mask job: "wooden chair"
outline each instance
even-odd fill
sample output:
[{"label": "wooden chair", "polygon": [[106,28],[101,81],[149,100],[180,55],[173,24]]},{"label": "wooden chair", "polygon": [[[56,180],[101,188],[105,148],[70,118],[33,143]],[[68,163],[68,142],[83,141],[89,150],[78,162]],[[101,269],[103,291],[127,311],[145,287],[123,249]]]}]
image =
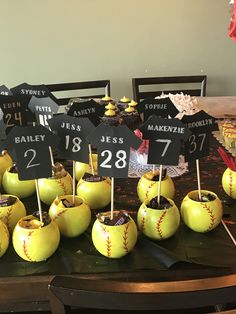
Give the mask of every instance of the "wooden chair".
[{"label": "wooden chair", "polygon": [[65,314],[72,307],[78,307],[82,309],[131,310],[135,311],[164,310],[192,309],[202,307],[214,306],[216,304],[220,304],[231,303],[235,301],[236,291],[235,279],[236,275],[223,276],[211,278],[179,281],[153,282],[122,281],[118,279],[106,280],[98,278],[84,278],[60,276],[55,276],[49,285],[50,308],[53,314]]},{"label": "wooden chair", "polygon": [[[206,90],[207,75],[202,75],[200,76],[185,76],[163,77],[154,77],[134,78],[132,79],[133,97],[135,101],[139,101],[145,98],[150,97],[154,97],[158,96],[162,94],[162,92],[167,93],[179,93],[183,92],[184,94],[188,94],[192,96],[205,96]],[[141,91],[140,88],[142,86],[148,86],[154,87],[154,85],[162,85],[151,89],[153,91]],[[195,85],[198,84],[198,88],[192,86]],[[191,88],[185,86],[190,86],[191,83]],[[171,85],[173,86],[171,89]]]},{"label": "wooden chair", "polygon": [[[110,95],[110,80],[98,80],[96,81],[91,81],[77,82],[65,83],[49,84],[45,84],[49,90],[51,92],[52,92],[57,99],[59,105],[64,105],[68,104],[69,100],[76,97],[83,98],[101,98],[105,96],[106,95]],[[83,92],[78,94],[77,96],[73,96],[59,97],[58,99],[58,92],[63,92],[74,91],[77,90],[83,90]],[[89,93],[86,93],[85,90],[94,90],[95,88],[96,90],[101,89],[96,93],[93,91]]]}]

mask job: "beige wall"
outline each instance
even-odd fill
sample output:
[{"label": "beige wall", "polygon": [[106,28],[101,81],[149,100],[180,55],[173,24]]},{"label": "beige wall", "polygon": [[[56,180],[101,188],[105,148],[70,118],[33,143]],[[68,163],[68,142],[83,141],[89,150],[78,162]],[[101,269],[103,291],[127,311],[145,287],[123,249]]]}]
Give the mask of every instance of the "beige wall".
[{"label": "beige wall", "polygon": [[0,37],[1,57],[0,83],[12,87],[22,82],[27,82],[31,84],[68,82],[101,79],[110,79],[112,84],[112,96],[116,98],[124,95],[132,97],[131,82],[131,77],[173,75],[208,74],[207,95],[236,95],[236,43],[230,40],[227,35],[227,30],[230,18],[229,5],[229,0],[0,0]]}]

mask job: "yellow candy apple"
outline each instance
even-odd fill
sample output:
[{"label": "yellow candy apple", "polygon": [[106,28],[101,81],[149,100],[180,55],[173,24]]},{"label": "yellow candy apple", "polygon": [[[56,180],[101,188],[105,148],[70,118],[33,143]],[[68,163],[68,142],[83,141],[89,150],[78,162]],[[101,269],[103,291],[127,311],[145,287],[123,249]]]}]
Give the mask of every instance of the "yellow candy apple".
[{"label": "yellow candy apple", "polygon": [[30,262],[39,262],[47,259],[55,252],[58,247],[60,240],[60,232],[57,224],[50,219],[49,218],[47,222],[43,223],[36,216],[32,215],[28,215],[20,219],[16,225],[13,232],[12,239],[14,248],[17,254],[23,259]]},{"label": "yellow candy apple", "polygon": [[6,169],[12,166],[13,164],[13,162],[10,156],[7,152],[8,151],[4,150],[0,153],[0,174],[2,177]]},{"label": "yellow candy apple", "polygon": [[45,204],[50,205],[51,205],[54,200],[57,196],[65,195],[69,195],[72,194],[72,179],[71,175],[67,172],[61,164],[57,163],[56,163],[54,168],[53,166],[53,176],[49,178],[42,178],[38,179],[39,192],[40,198]]},{"label": "yellow candy apple", "polygon": [[21,199],[21,198],[25,198],[30,196],[34,194],[35,192],[35,184],[34,180],[19,180],[19,177],[17,172],[11,172],[13,171],[13,167],[8,167],[4,173],[2,180],[2,186],[5,192],[8,194],[14,195]]},{"label": "yellow candy apple", "polygon": [[228,168],[224,171],[222,178],[222,185],[223,189],[227,195],[234,199],[236,199],[236,172],[231,170],[232,169]]},{"label": "yellow candy apple", "polygon": [[[92,229],[92,240],[95,247],[101,254],[107,257],[112,258],[120,258],[124,256],[130,252],[136,244],[137,238],[137,234],[138,234],[136,225],[133,219],[129,215],[129,218],[127,222],[123,224],[119,225],[107,225],[103,222],[98,219],[94,222]],[[110,216],[110,212],[106,212],[101,214],[108,217]],[[116,215],[120,212],[115,210],[114,215]]]},{"label": "yellow candy apple", "polygon": [[[148,202],[149,201],[157,195],[158,191],[159,182],[158,181],[159,172],[158,170],[154,172],[148,172],[143,175],[139,180],[137,186],[137,193],[139,198],[142,203],[144,202]],[[175,187],[172,179],[167,175],[162,179],[161,184],[161,195],[167,198],[172,199],[174,198],[175,192]],[[157,180],[153,180],[154,176]]]},{"label": "yellow candy apple", "polygon": [[103,177],[101,181],[86,181],[85,178],[81,178],[77,185],[77,195],[85,201],[92,210],[101,209],[105,207],[110,203],[111,199],[111,180],[108,178]]},{"label": "yellow candy apple", "polygon": [[0,257],[2,257],[5,253],[9,245],[9,232],[7,228],[7,227],[4,222],[0,220]]},{"label": "yellow candy apple", "polygon": [[166,239],[172,236],[177,230],[179,226],[180,222],[180,216],[179,211],[173,200],[169,199],[165,199],[169,202],[170,206],[169,208],[154,209],[150,207],[149,202],[142,203],[138,211],[137,220],[138,226],[140,231],[148,237],[154,239],[161,240]]},{"label": "yellow candy apple", "polygon": [[[79,181],[83,176],[86,172],[91,174],[92,173],[92,169],[91,164],[90,162],[89,164],[76,161],[75,164],[75,176],[77,181]],[[97,154],[92,154],[92,158],[94,170],[94,173],[97,174]]]},{"label": "yellow candy apple", "polygon": [[49,211],[49,215],[53,221],[57,224],[62,235],[66,237],[74,237],[78,236],[84,232],[88,227],[90,223],[91,219],[91,211],[88,205],[81,199],[77,196],[75,196],[75,204],[73,204],[73,195],[64,195],[56,198],[53,202],[50,207]]},{"label": "yellow candy apple", "polygon": [[12,232],[16,224],[19,220],[21,218],[25,216],[26,216],[26,210],[24,205],[20,200],[19,198],[13,195],[6,194],[2,194],[0,198],[0,218],[6,225],[10,232]]},{"label": "yellow candy apple", "polygon": [[188,227],[194,231],[198,232],[202,232],[202,233],[210,231],[217,227],[221,221],[223,212],[222,205],[220,200],[216,194],[210,191],[205,190],[201,190],[202,201],[198,201],[198,190],[195,190],[188,193],[183,200],[181,206],[180,213],[181,211],[181,216],[184,222]]}]

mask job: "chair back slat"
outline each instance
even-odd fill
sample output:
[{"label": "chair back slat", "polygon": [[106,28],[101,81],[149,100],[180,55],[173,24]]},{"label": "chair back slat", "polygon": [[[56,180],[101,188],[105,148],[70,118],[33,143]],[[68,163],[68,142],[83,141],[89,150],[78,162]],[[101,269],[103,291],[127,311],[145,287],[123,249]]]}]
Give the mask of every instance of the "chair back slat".
[{"label": "chair back slat", "polygon": [[[60,105],[64,105],[68,104],[69,100],[72,98],[101,98],[105,96],[105,95],[109,95],[110,97],[111,89],[110,84],[110,80],[99,80],[95,81],[73,82],[64,83],[50,84],[46,84],[47,87],[52,94],[57,98],[59,106]],[[95,92],[94,89],[99,89],[102,91]],[[79,91],[76,94],[75,96],[75,91]]]},{"label": "chair back slat", "polygon": [[[148,97],[155,97],[161,95],[163,91],[165,94],[172,93],[172,94],[181,93],[188,94],[192,96],[205,96],[206,92],[207,75],[201,75],[197,76],[189,76],[155,77],[133,78],[132,81],[133,94],[133,98],[134,98],[136,102]],[[148,87],[153,90],[145,91],[141,90],[143,86]],[[198,88],[193,87],[189,88],[186,88],[186,84],[190,85],[194,85],[194,86],[198,84]],[[174,85],[171,90],[170,85]],[[164,88],[163,85],[168,86]],[[177,84],[179,86],[176,88]]]}]

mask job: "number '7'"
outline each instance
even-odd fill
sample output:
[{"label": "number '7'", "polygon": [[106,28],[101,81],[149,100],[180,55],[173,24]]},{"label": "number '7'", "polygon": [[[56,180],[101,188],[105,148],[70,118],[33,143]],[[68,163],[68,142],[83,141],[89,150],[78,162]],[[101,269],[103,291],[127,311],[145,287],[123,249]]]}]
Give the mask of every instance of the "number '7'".
[{"label": "number '7'", "polygon": [[166,143],[162,153],[161,156],[162,157],[164,157],[166,153],[168,148],[172,141],[169,139],[157,139],[156,142],[165,143]]}]

